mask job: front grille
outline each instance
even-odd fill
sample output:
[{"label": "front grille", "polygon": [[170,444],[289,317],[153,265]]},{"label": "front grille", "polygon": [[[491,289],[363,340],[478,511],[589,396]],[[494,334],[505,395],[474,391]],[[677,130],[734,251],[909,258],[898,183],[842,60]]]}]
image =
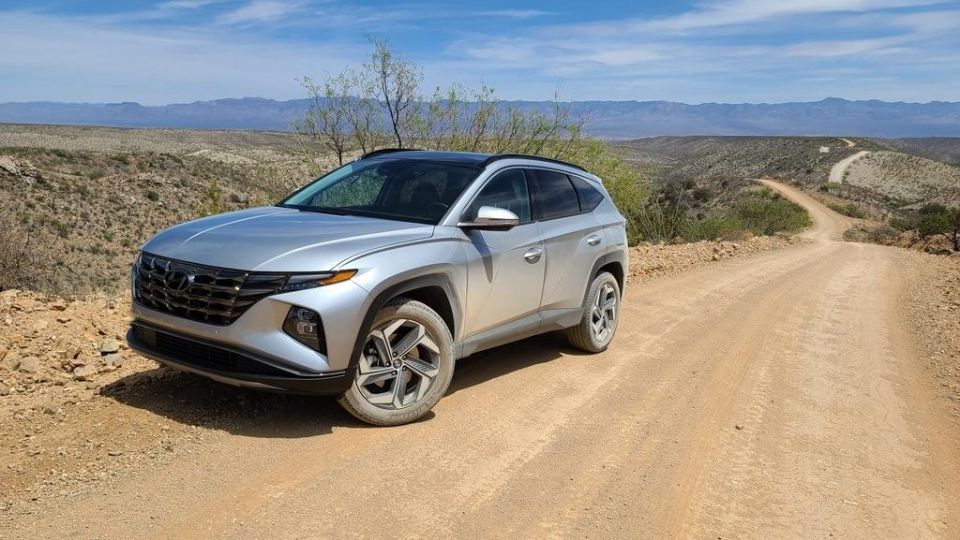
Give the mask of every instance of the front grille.
[{"label": "front grille", "polygon": [[256,302],[263,298],[279,291],[288,277],[281,274],[259,274],[186,263],[143,253],[134,269],[133,291],[135,300],[146,307],[196,321],[223,326],[231,324]]},{"label": "front grille", "polygon": [[143,347],[149,351],[193,367],[233,374],[241,374],[291,377],[292,373],[261,362],[231,350],[140,325],[135,323],[133,327],[133,334]]}]

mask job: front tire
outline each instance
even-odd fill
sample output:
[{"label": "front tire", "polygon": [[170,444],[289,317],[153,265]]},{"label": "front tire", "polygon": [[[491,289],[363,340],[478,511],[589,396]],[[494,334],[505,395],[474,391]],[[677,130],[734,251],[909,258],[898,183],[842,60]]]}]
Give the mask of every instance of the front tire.
[{"label": "front tire", "polygon": [[568,340],[573,346],[586,352],[597,353],[604,351],[612,341],[619,321],[620,301],[620,290],[619,285],[613,275],[607,272],[601,272],[594,278],[589,287],[584,304],[581,322],[577,326],[569,328],[566,332]]},{"label": "front tire", "polygon": [[430,411],[448,389],[453,374],[455,362],[452,336],[443,319],[433,310],[423,303],[405,298],[397,298],[386,305],[377,313],[360,354],[355,380],[338,401],[348,412],[361,421],[378,426],[389,426],[405,424],[417,420]]}]

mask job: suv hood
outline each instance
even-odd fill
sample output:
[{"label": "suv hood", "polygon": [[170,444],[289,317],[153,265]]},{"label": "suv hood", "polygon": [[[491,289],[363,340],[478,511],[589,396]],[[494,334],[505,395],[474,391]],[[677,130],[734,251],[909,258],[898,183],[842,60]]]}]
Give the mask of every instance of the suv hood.
[{"label": "suv hood", "polygon": [[335,269],[336,265],[348,258],[371,250],[409,241],[428,238],[433,234],[434,226],[405,222],[353,216],[343,216],[302,211],[278,207],[265,207],[217,215],[188,222],[168,229],[158,234],[143,246],[143,251],[160,256],[205,265],[240,270],[278,272],[315,272]]}]

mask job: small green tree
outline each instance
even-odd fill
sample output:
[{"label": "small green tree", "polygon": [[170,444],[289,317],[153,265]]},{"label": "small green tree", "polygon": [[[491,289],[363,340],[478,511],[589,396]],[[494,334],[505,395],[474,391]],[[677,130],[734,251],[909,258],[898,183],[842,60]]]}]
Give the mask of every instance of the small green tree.
[{"label": "small green tree", "polygon": [[350,68],[320,83],[304,77],[303,85],[313,100],[305,117],[293,125],[310,165],[315,165],[320,154],[333,153],[341,165],[348,151],[358,150],[365,153],[385,144],[403,148],[412,146],[440,150],[531,154],[578,163],[603,179],[606,187],[625,216],[631,241],[639,240],[647,190],[638,170],[628,165],[620,155],[602,142],[584,133],[584,118],[573,118],[570,104],[563,103],[555,95],[552,107],[545,111],[524,111],[497,99],[494,89],[482,84],[477,91],[455,83],[447,88],[436,87],[428,98],[420,94],[421,70],[392,50],[386,41],[371,39],[373,50],[369,61],[356,71]]},{"label": "small green tree", "polygon": [[347,111],[352,110],[351,106],[353,83],[345,72],[320,84],[307,76],[302,83],[310,96],[312,104],[304,117],[293,124],[294,130],[302,144],[304,140],[309,141],[311,146],[317,146],[334,154],[341,166],[344,161],[344,154],[347,148],[350,135]]},{"label": "small green tree", "polygon": [[960,251],[960,206],[949,207],[939,204],[928,204],[920,209],[916,225],[918,233],[923,237],[942,235],[952,242],[954,251]]},{"label": "small green tree", "polygon": [[375,83],[374,87],[377,97],[383,105],[389,117],[390,125],[397,148],[404,148],[405,139],[410,133],[417,109],[417,92],[423,75],[418,67],[395,52],[386,41],[371,38],[373,49],[369,63],[364,66],[365,70],[373,75]]}]

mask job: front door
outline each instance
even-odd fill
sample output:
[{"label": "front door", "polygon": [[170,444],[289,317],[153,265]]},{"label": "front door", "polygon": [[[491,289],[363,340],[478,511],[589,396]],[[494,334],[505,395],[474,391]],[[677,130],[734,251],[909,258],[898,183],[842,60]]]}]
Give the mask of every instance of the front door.
[{"label": "front door", "polygon": [[506,231],[486,230],[465,231],[468,268],[466,310],[463,336],[468,337],[503,324],[527,318],[534,324],[539,309],[545,272],[545,257],[538,224],[534,221],[526,178],[522,170],[512,169],[500,173],[494,177],[481,189],[464,216],[468,220],[473,218],[480,206],[492,206],[510,210],[520,218],[520,225]]}]

